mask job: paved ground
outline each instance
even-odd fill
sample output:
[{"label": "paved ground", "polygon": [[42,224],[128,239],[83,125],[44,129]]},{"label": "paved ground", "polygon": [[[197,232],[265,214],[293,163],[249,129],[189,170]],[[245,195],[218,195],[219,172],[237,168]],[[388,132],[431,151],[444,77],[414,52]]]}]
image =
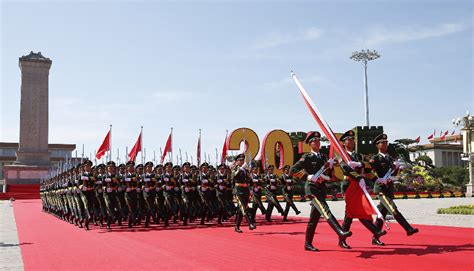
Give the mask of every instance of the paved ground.
[{"label": "paved ground", "polygon": [[[403,199],[395,200],[395,203],[400,211],[410,223],[415,224],[448,226],[463,227],[474,227],[474,215],[457,215],[437,214],[437,209],[460,205],[474,204],[474,198],[444,198],[442,199]],[[328,201],[331,210],[336,217],[338,219],[342,220],[344,216],[345,202],[341,200],[336,202]],[[309,218],[310,208],[309,202],[297,202],[296,204],[298,209],[303,212],[300,214]],[[293,211],[290,211],[290,216],[294,215]],[[378,200],[374,202],[378,205]],[[274,210],[273,214],[277,214]]]},{"label": "paved ground", "polygon": [[8,201],[0,201],[0,271],[9,270],[23,270],[23,263],[19,243],[16,224],[12,204]]},{"label": "paved ground", "polygon": [[[403,199],[395,201],[399,209],[405,216],[410,223],[415,224],[466,227],[474,228],[474,215],[440,215],[435,213],[438,208],[442,208],[459,205],[474,204],[474,198],[445,198],[443,199]],[[0,201],[0,271],[7,270],[23,270],[23,264],[13,209],[12,204],[8,201]],[[343,219],[345,205],[344,201],[339,201],[335,202],[329,201],[328,203],[332,211],[338,219]],[[303,213],[300,215],[308,217],[310,212],[310,207],[309,202],[296,202],[297,208]],[[279,217],[274,210],[274,219],[278,219]],[[292,210],[290,216],[294,215]]]}]

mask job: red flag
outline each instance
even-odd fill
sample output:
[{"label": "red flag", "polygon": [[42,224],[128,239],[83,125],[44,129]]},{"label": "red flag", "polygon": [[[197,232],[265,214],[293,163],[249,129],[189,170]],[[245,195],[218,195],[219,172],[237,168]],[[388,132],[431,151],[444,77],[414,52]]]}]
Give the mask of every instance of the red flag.
[{"label": "red flag", "polygon": [[329,156],[330,160],[332,158],[334,158],[334,148],[332,144],[330,144]]},{"label": "red flag", "polygon": [[226,138],[223,145],[221,157],[221,164],[225,164],[227,152],[228,147],[227,146],[227,135],[226,133]]},{"label": "red flag", "polygon": [[440,140],[445,140],[446,138],[447,133],[448,135],[449,130],[446,130],[443,134],[442,132],[442,137],[441,135]]},{"label": "red flag", "polygon": [[449,132],[449,130],[446,130],[443,135],[446,136]]},{"label": "red flag", "polygon": [[452,130],[454,131],[450,134],[453,135],[455,134],[455,130]]},{"label": "red flag", "polygon": [[[371,214],[377,214],[377,217],[383,219],[380,212],[368,193],[365,186],[356,182],[350,182],[349,186],[353,186],[352,188],[348,188],[348,194],[346,191],[346,214],[354,218],[371,218]],[[347,163],[351,161],[349,154],[344,149],[325,120],[322,118],[321,114],[299,81],[294,73],[292,73],[292,77],[297,85],[308,108],[324,133],[329,140],[331,145],[333,145],[336,151],[342,156],[343,160]]]},{"label": "red flag", "polygon": [[172,132],[170,132],[170,134],[166,142],[166,143],[163,154],[161,158],[161,163],[160,161],[161,165],[163,163],[165,158],[167,154],[167,153],[172,151]]},{"label": "red flag", "polygon": [[101,159],[102,156],[108,151],[110,151],[110,129],[109,131],[104,139],[103,143],[101,145],[98,150],[96,154],[96,159]]},{"label": "red flag", "polygon": [[197,166],[199,167],[201,163],[201,131],[199,131],[199,135],[197,147]]},{"label": "red flag", "polygon": [[421,139],[419,135],[415,140],[418,144],[419,143]]},{"label": "red flag", "polygon": [[427,140],[433,139],[434,135],[435,134],[430,134],[432,135],[429,135],[427,139],[429,139]]},{"label": "red flag", "polygon": [[130,161],[135,161],[137,154],[142,151],[142,132],[140,132],[139,136],[136,142],[130,152],[128,156]]}]

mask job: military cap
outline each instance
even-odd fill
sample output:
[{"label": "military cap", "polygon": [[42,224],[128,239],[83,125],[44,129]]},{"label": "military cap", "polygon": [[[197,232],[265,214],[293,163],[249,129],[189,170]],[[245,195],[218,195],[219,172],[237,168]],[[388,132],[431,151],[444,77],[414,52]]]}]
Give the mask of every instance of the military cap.
[{"label": "military cap", "polygon": [[123,168],[127,166],[125,164],[121,163],[119,166],[119,168]]},{"label": "military cap", "polygon": [[350,130],[346,132],[340,137],[339,141],[340,139],[340,141],[344,141],[349,138],[350,138],[354,139],[355,135],[354,131],[352,130]]},{"label": "military cap", "polygon": [[105,164],[102,163],[98,165],[97,164],[97,168],[105,168],[106,167]]},{"label": "military cap", "polygon": [[191,165],[190,168],[193,169],[197,169],[197,166],[195,165]]},{"label": "military cap", "polygon": [[185,162],[185,164],[184,162],[182,166],[184,167],[185,166],[191,166],[190,162]]},{"label": "military cap", "polygon": [[159,168],[163,168],[163,165],[161,164],[159,164],[155,166],[155,169]]},{"label": "military cap", "polygon": [[205,162],[201,164],[200,167],[200,168],[205,167],[209,167],[209,164],[206,162]]},{"label": "military cap", "polygon": [[178,165],[174,165],[173,167],[173,171],[175,169],[179,169],[182,168]]},{"label": "military cap", "polygon": [[153,162],[149,161],[145,163],[145,167],[149,166],[153,167],[154,166]]},{"label": "military cap", "polygon": [[236,160],[243,159],[241,160],[245,159],[245,154],[243,153],[239,154],[235,157],[235,161]]},{"label": "military cap", "polygon": [[270,165],[269,164],[268,169],[274,169],[274,165]]},{"label": "military cap", "polygon": [[319,139],[321,138],[321,134],[319,132],[315,131],[310,131],[309,133],[308,131],[305,141],[305,143],[309,144],[310,143],[314,140]]},{"label": "military cap", "polygon": [[113,161],[109,161],[108,163],[107,161],[107,166],[116,166],[115,162]]},{"label": "military cap", "polygon": [[126,165],[127,166],[135,166],[135,162],[131,160],[127,162]]},{"label": "military cap", "polygon": [[226,168],[226,165],[224,164],[220,164],[219,166],[218,164],[218,169],[222,168]]},{"label": "military cap", "polygon": [[170,166],[173,167],[173,163],[172,162],[168,162],[164,164],[164,167]]},{"label": "military cap", "polygon": [[137,164],[139,165],[135,166],[135,169],[142,168],[144,167],[143,164]]},{"label": "military cap", "polygon": [[93,165],[92,161],[91,161],[88,159],[87,159],[83,162],[82,166],[83,165],[89,164],[91,167]]},{"label": "military cap", "polygon": [[289,169],[291,167],[289,165],[285,165],[283,168],[283,170]]},{"label": "military cap", "polygon": [[251,163],[251,169],[258,168],[258,167],[257,163]]},{"label": "military cap", "polygon": [[386,134],[383,133],[375,137],[373,142],[374,142],[375,145],[377,145],[377,144],[382,142],[386,142],[388,141],[387,137],[388,138]]}]

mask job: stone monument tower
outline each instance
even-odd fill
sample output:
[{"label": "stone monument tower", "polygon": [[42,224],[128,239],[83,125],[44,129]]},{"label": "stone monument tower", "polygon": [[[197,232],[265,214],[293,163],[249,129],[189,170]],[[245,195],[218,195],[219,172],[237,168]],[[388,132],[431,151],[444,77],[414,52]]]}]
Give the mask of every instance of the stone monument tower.
[{"label": "stone monument tower", "polygon": [[48,92],[49,72],[52,62],[49,58],[44,57],[40,52],[36,53],[31,52],[30,55],[19,57],[19,66],[21,70],[22,77],[21,82],[20,125],[20,134],[19,147],[17,151],[17,159],[13,164],[4,166],[4,174],[7,184],[39,184],[39,180],[47,176],[51,165],[48,144]]},{"label": "stone monument tower", "polygon": [[41,52],[35,53],[31,52],[30,55],[19,57],[19,66],[21,70],[21,96],[20,119],[20,132],[19,147],[15,164],[20,165],[27,165],[46,166],[50,165],[50,157],[48,149],[48,90],[49,72],[52,62],[49,58],[44,57]]}]

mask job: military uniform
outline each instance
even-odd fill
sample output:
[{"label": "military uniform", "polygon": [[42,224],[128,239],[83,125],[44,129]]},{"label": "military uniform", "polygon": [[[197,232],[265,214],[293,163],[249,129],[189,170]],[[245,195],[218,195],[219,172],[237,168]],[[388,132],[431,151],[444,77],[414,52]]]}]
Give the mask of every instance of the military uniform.
[{"label": "military uniform", "polygon": [[[358,186],[358,182],[362,179],[371,179],[372,173],[371,175],[370,169],[366,168],[361,155],[353,151],[351,152],[346,149],[347,152],[351,159],[351,163],[352,167],[346,164],[340,164],[344,174],[344,181],[342,185],[343,190],[345,194],[351,182]],[[367,219],[359,218],[359,220],[373,235],[372,243],[375,245],[384,245],[378,238],[386,234],[386,232],[381,230],[377,230],[377,228],[371,220]],[[353,220],[353,218],[348,216],[346,212],[342,226],[343,231],[349,231]],[[343,142],[347,140],[354,139],[355,135],[354,131],[349,130],[342,135],[339,140]],[[341,248],[350,249],[351,247],[347,243],[345,237],[339,237],[339,245]]]},{"label": "military uniform", "polygon": [[[405,230],[408,236],[418,232],[418,228],[413,228],[399,211],[397,207],[393,201],[394,197],[394,187],[392,179],[389,177],[386,181],[386,183],[382,183],[382,178],[386,175],[389,170],[393,170],[392,176],[396,175],[398,171],[398,168],[394,162],[394,159],[387,153],[380,152],[370,158],[370,164],[377,177],[375,178],[374,191],[378,196],[380,203],[378,207],[384,219],[387,213],[390,213],[395,219]],[[374,138],[374,143],[379,149],[383,146],[378,145],[388,141],[387,140],[387,134],[381,134]],[[376,224],[378,230],[382,230],[383,223],[382,219],[377,219]]]},{"label": "military uniform", "polygon": [[[311,152],[303,155],[301,159],[293,165],[290,171],[294,177],[305,181],[305,195],[311,198],[311,210],[310,219],[307,226],[306,232],[305,249],[312,251],[318,251],[312,244],[315,231],[317,224],[321,216],[323,216],[334,231],[341,237],[348,237],[353,233],[343,231],[333,214],[331,212],[326,202],[326,187],[325,182],[329,180],[328,176],[321,175],[318,179],[313,178],[316,173],[324,166],[328,160],[326,156],[318,152]],[[305,142],[309,144],[315,140],[319,141],[321,136],[319,132],[308,132]]]},{"label": "military uniform", "polygon": [[85,229],[89,231],[89,222],[93,219],[94,215],[94,204],[96,200],[94,188],[95,182],[95,178],[92,172],[87,170],[86,166],[91,166],[92,164],[91,160],[86,160],[83,164],[83,169],[81,175],[82,186],[80,184],[80,188],[82,192],[81,197],[84,204],[85,216]]},{"label": "military uniform", "polygon": [[270,165],[268,168],[269,172],[265,175],[264,179],[265,183],[265,192],[267,199],[268,204],[266,212],[266,220],[269,222],[273,221],[271,219],[272,212],[274,207],[281,213],[279,214],[283,214],[283,209],[278,201],[277,197],[279,185],[277,176],[273,173],[274,166]]},{"label": "military uniform", "polygon": [[126,195],[125,197],[128,208],[128,212],[129,216],[128,221],[128,227],[132,227],[133,225],[138,223],[139,216],[138,215],[138,198],[137,194],[138,180],[136,172],[135,174],[134,162],[130,161],[126,163],[127,168],[127,172],[125,176],[124,181],[126,185],[126,189],[125,191]]},{"label": "military uniform", "polygon": [[[249,225],[249,229],[252,230],[256,228],[252,221],[248,206],[249,194],[249,186],[251,181],[249,175],[247,168],[237,165],[232,169],[232,179],[234,186],[234,195],[237,201],[238,209],[236,215],[235,224],[235,232],[241,233],[240,225],[241,225],[242,219],[245,215],[246,220]],[[242,161],[246,158],[244,154],[239,154],[236,158],[236,160]]]},{"label": "military uniform", "polygon": [[284,197],[286,202],[286,205],[283,214],[283,220],[286,221],[291,206],[297,215],[301,214],[300,213],[293,201],[293,188],[296,183],[293,179],[287,172],[290,168],[290,166],[286,165],[283,169],[284,171],[281,176],[280,179],[281,185],[282,183]]},{"label": "military uniform", "polygon": [[257,214],[257,209],[260,209],[262,215],[266,215],[267,211],[263,204],[262,199],[262,194],[263,188],[265,184],[263,180],[260,176],[256,171],[257,170],[257,166],[256,165],[252,165],[252,173],[250,174],[251,180],[251,188],[250,186],[252,198],[252,219],[255,223],[256,212]]}]

